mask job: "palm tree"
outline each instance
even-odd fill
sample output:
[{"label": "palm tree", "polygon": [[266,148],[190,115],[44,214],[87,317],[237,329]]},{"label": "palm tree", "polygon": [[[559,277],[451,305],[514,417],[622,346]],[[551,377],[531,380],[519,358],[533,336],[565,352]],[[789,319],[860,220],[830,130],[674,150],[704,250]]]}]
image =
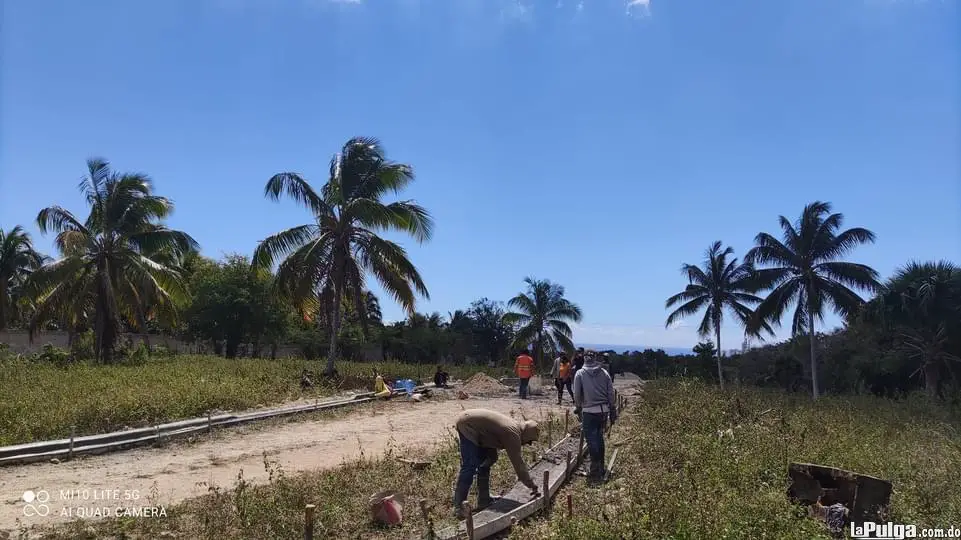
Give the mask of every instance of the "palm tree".
[{"label": "palm tree", "polygon": [[953,373],[952,365],[961,361],[956,353],[961,347],[961,268],[947,261],[934,262],[911,262],[897,271],[865,311],[868,318],[881,322],[886,327],[893,330],[898,348],[919,365],[916,372],[921,374],[926,392],[933,398],[937,395],[942,375]]},{"label": "palm tree", "polygon": [[378,326],[382,325],[382,313],[378,297],[373,293],[369,291],[366,291],[363,296],[363,300],[367,316],[365,320],[368,324],[372,324]]},{"label": "palm tree", "polygon": [[54,205],[38,212],[37,223],[42,233],[56,232],[55,244],[62,258],[44,265],[31,276],[30,289],[36,304],[36,312],[30,328],[34,330],[43,319],[57,314],[86,312],[92,313],[96,358],[106,362],[110,362],[122,318],[135,327],[143,317],[142,307],[149,301],[159,308],[179,305],[187,298],[182,274],[156,254],[163,253],[181,254],[198,247],[196,241],[184,232],[170,229],[158,223],[172,213],[173,203],[167,199],[153,194],[151,180],[143,173],[114,173],[106,160],[92,159],[87,162],[88,174],[78,186],[90,207],[89,216],[82,222],[66,209]]},{"label": "palm tree", "polygon": [[19,225],[6,232],[0,228],[0,330],[4,330],[8,322],[16,309],[16,305],[22,293],[22,287],[31,273],[43,264],[45,258],[34,249],[30,236]]},{"label": "palm tree", "polygon": [[749,251],[745,259],[751,263],[770,267],[757,270],[758,283],[765,289],[773,289],[757,307],[752,329],[769,320],[778,326],[784,313],[791,305],[795,305],[791,335],[798,336],[806,333],[809,337],[812,389],[813,399],[819,396],[815,345],[816,337],[815,320],[822,320],[828,303],[839,316],[847,317],[859,309],[865,301],[851,288],[875,292],[880,286],[877,272],[866,265],[841,261],[842,257],[859,245],[875,242],[875,234],[865,228],[853,228],[842,231],[843,214],[831,212],[831,203],[816,201],[804,207],[798,220],[793,224],[783,216],[778,217],[782,231],[782,241],[767,233],[759,233],[755,239],[756,246]]},{"label": "palm tree", "polygon": [[[723,248],[722,242],[716,241],[706,250],[703,268],[685,263],[680,270],[687,277],[689,282],[685,290],[668,298],[665,304],[666,309],[678,306],[667,318],[665,327],[671,327],[685,317],[692,315],[705,308],[705,312],[698,329],[698,336],[707,337],[713,331],[715,337],[717,370],[720,388],[724,387],[720,333],[725,309],[729,310],[746,329],[754,313],[751,308],[762,300],[754,294],[757,290],[753,278],[753,266],[747,262],[739,264],[737,258],[728,259],[735,251],[730,247]],[[748,334],[759,337],[761,328]],[[765,324],[762,328],[773,335],[771,329]]]},{"label": "palm tree", "polygon": [[331,160],[328,180],[318,193],[297,173],[286,172],[275,175],[266,184],[265,197],[278,201],[282,193],[304,206],[312,213],[314,221],[282,231],[260,242],[252,259],[260,268],[271,268],[277,259],[284,258],[277,270],[278,287],[303,311],[322,310],[331,315],[330,340],[326,374],[333,375],[341,317],[341,309],[334,309],[345,297],[353,301],[363,320],[365,307],[362,297],[368,272],[374,275],[385,291],[403,306],[408,313],[414,313],[416,292],[429,299],[427,288],[402,246],[378,236],[379,231],[404,231],[421,243],[430,239],[433,223],[427,211],[412,201],[382,202],[382,198],[389,192],[397,193],[413,181],[414,176],[411,166],[387,160],[380,142],[371,138],[352,138]]},{"label": "palm tree", "polygon": [[582,320],[582,313],[579,307],[564,297],[564,287],[546,280],[540,280],[528,277],[524,280],[527,285],[527,291],[521,293],[509,300],[508,307],[515,310],[504,314],[503,321],[516,329],[513,346],[517,348],[533,345],[536,365],[543,369],[543,355],[545,348],[555,352],[561,350],[573,353],[572,331],[569,322],[577,323]]}]

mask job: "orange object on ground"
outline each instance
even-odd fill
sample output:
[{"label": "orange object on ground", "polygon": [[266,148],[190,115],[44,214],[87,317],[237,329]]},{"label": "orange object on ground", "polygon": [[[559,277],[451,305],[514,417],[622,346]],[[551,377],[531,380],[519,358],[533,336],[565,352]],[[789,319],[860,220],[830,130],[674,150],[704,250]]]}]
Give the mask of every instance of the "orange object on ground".
[{"label": "orange object on ground", "polygon": [[404,500],[403,496],[393,491],[382,491],[372,495],[369,501],[369,508],[372,519],[386,525],[399,525],[402,521],[402,507]]}]

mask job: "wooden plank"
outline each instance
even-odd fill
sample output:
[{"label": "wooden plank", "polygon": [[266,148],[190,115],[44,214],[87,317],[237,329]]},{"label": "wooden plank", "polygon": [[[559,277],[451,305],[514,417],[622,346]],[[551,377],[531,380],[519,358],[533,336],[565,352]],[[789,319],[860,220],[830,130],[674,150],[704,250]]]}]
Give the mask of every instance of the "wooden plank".
[{"label": "wooden plank", "polygon": [[614,465],[620,448],[616,448],[611,456],[610,460],[607,467],[605,475],[604,480],[607,481],[613,471]]},{"label": "wooden plank", "polygon": [[[566,437],[546,453],[530,470],[531,477],[536,479],[542,477],[545,471],[549,473],[549,483],[548,492],[535,499],[531,499],[529,488],[518,481],[509,492],[504,495],[492,505],[473,515],[474,538],[478,540],[490,537],[510,527],[512,523],[526,518],[545,507],[543,497],[552,498],[557,492],[566,480],[567,458],[570,452],[582,457],[584,448],[577,454],[577,439]],[[437,538],[441,540],[459,540],[467,538],[465,522],[461,522],[458,526],[448,528],[437,533]]]},{"label": "wooden plank", "polygon": [[882,521],[882,516],[888,507],[893,489],[891,482],[873,477],[842,469],[808,463],[789,463],[788,474],[791,481],[788,492],[789,498],[796,502],[807,505],[811,505],[818,501],[826,507],[839,502],[851,511],[851,521]]},{"label": "wooden plank", "polygon": [[[127,449],[132,447],[207,431],[211,427],[229,427],[274,418],[338,408],[374,401],[373,393],[369,393],[370,397],[358,398],[340,398],[307,405],[252,412],[238,415],[221,415],[208,419],[207,417],[178,421],[151,427],[74,438],[72,453],[70,447],[70,439],[47,441],[0,447],[0,466],[16,465],[49,460],[53,458],[65,458],[69,455],[84,455],[99,454]],[[415,391],[429,392],[426,386],[416,387]]]}]

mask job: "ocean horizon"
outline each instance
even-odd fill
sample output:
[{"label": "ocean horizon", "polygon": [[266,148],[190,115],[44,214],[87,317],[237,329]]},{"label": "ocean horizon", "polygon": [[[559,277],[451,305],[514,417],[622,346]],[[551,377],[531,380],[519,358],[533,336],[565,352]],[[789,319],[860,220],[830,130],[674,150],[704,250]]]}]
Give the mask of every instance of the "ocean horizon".
[{"label": "ocean horizon", "polygon": [[693,354],[692,348],[676,347],[667,347],[643,345],[624,345],[606,344],[584,343],[577,343],[576,346],[599,351],[606,350],[612,350],[621,354],[632,351],[643,351],[647,349],[651,349],[655,350],[659,349],[663,350],[668,354],[673,356]]}]

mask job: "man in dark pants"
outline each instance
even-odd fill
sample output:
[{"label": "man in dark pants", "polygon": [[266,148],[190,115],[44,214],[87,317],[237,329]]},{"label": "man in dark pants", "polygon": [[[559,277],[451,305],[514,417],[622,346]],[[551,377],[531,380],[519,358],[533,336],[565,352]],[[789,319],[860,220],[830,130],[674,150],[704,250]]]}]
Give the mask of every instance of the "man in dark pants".
[{"label": "man in dark pants", "polygon": [[552,377],[554,380],[557,391],[557,401],[558,405],[562,404],[563,392],[565,386],[570,395],[573,403],[572,376],[572,366],[565,352],[561,353],[559,357],[555,359],[552,371]]},{"label": "man in dark pants", "polygon": [[502,448],[506,452],[520,481],[530,488],[532,497],[539,496],[537,485],[530,476],[521,451],[522,445],[529,444],[538,439],[539,433],[537,423],[533,421],[518,421],[497,412],[483,409],[470,409],[461,413],[455,423],[460,441],[461,465],[453,499],[455,517],[461,519],[465,518],[461,510],[462,503],[467,499],[475,474],[477,477],[478,509],[489,506],[495,500],[490,497],[490,469],[497,459],[497,450]]},{"label": "man in dark pants", "polygon": [[585,351],[583,347],[578,348],[573,361],[572,380],[576,375],[579,370],[583,368],[585,361]]},{"label": "man in dark pants", "polygon": [[582,429],[588,448],[590,459],[589,480],[595,482],[602,481],[605,475],[604,461],[605,457],[604,430],[609,419],[612,424],[616,419],[616,412],[613,383],[610,376],[601,366],[594,355],[587,355],[583,369],[577,371],[573,384],[575,405],[581,413]]},{"label": "man in dark pants", "polygon": [[515,364],[515,372],[519,379],[519,397],[522,399],[527,399],[528,395],[529,383],[534,371],[534,366],[533,353],[529,355],[524,350],[517,358]]}]

